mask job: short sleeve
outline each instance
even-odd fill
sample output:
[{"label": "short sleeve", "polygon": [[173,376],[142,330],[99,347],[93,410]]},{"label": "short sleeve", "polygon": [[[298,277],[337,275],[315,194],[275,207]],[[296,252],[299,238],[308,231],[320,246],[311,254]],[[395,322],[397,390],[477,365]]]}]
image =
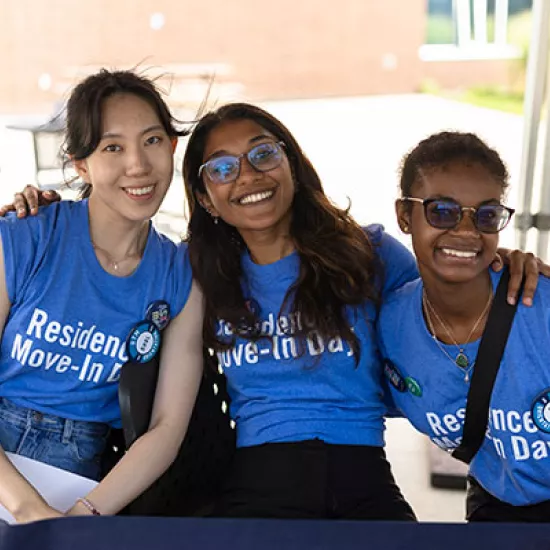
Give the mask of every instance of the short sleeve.
[{"label": "short sleeve", "polygon": [[402,244],[396,239],[385,232],[382,225],[377,224],[366,227],[366,231],[374,245],[382,266],[382,298],[384,298],[392,291],[402,286],[406,283],[417,278],[419,274],[415,258],[411,252]]},{"label": "short sleeve", "polygon": [[175,295],[173,301],[174,306],[173,313],[174,317],[178,315],[183,309],[188,299],[191,289],[193,279],[187,243],[182,242],[177,245],[176,253],[174,256],[174,262],[173,266],[175,285]]},{"label": "short sleeve", "polygon": [[[11,304],[15,304],[23,294],[32,277],[33,273],[37,269],[44,254],[52,227],[52,215],[46,215],[42,211],[36,216],[19,220],[12,212],[0,220],[0,236],[2,240],[5,268],[5,277],[8,295]],[[49,208],[56,209],[53,205]]]},{"label": "short sleeve", "polygon": [[[385,372],[383,367],[382,381],[381,386],[383,394],[383,402],[386,408],[385,417],[392,418],[403,417],[402,413],[398,408],[393,398]],[[384,367],[386,359],[388,356],[380,328],[380,324],[377,325],[377,338],[381,364]]]}]

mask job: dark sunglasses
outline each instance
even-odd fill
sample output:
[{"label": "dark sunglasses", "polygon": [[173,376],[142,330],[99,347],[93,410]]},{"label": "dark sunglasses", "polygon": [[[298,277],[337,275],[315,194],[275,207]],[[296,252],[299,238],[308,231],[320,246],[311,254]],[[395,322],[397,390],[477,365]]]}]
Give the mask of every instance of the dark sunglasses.
[{"label": "dark sunglasses", "polygon": [[457,202],[451,199],[444,199],[432,198],[424,199],[412,197],[403,197],[401,201],[419,202],[423,205],[425,217],[428,224],[437,229],[452,229],[459,225],[463,217],[465,211],[470,211],[474,225],[478,231],[485,233],[498,233],[506,227],[515,211],[515,210],[500,204],[484,204],[477,207],[464,207]]},{"label": "dark sunglasses", "polygon": [[282,162],[284,154],[282,149],[284,142],[265,142],[257,145],[252,148],[247,152],[237,156],[228,154],[212,158],[200,166],[198,173],[199,178],[204,172],[211,182],[217,184],[225,184],[233,182],[239,177],[241,166],[241,159],[246,156],[249,163],[257,172],[266,172],[277,168]]}]

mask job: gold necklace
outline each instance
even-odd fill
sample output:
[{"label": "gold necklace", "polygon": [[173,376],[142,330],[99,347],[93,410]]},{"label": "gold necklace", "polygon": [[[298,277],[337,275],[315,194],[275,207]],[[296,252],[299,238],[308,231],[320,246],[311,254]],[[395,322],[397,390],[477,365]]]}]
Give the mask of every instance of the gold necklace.
[{"label": "gold necklace", "polygon": [[[436,312],[434,307],[429,300],[424,289],[422,299],[427,322],[433,338],[440,349],[449,359],[454,364],[462,370],[465,370],[465,382],[469,382],[469,374],[475,363],[475,359],[472,365],[464,351],[464,345],[468,344],[477,327],[487,312],[492,302],[493,295],[490,291],[488,300],[483,310],[473,326],[467,338],[465,343],[461,346],[454,337],[454,335],[450,329],[440,316]],[[443,328],[453,343],[458,349],[458,353],[454,359],[450,355],[444,347],[440,343],[436,336],[435,329],[431,317],[432,313],[436,319]]]},{"label": "gold necklace", "polygon": [[118,272],[120,263],[128,259],[135,257],[140,257],[141,253],[140,252],[129,254],[127,254],[120,259],[116,260],[111,256],[109,252],[92,242],[93,249],[99,251],[103,253],[106,257],[108,261],[108,266],[114,270]]},{"label": "gold necklace", "polygon": [[[101,247],[95,244],[92,239],[92,245],[95,250],[99,251],[104,254],[108,262],[108,266],[114,270],[114,271],[118,271],[121,263],[129,259],[136,258],[141,258],[143,254],[142,246],[138,246],[138,251],[131,253],[127,253],[119,259],[115,259],[108,251]],[[138,238],[138,242],[141,238],[141,234]]]}]

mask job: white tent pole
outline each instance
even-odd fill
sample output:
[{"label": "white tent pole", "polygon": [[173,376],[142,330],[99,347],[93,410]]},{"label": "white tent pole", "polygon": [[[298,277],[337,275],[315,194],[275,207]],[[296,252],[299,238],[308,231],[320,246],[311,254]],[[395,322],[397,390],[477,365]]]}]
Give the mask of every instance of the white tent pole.
[{"label": "white tent pole", "polygon": [[[540,208],[533,223],[537,229],[537,245],[536,252],[539,257],[546,260],[548,252],[550,225],[550,117],[547,112],[544,128],[544,138],[543,161],[541,178],[540,201],[539,200]],[[550,105],[550,73],[547,72],[546,89],[546,106]]]},{"label": "white tent pole", "polygon": [[524,107],[524,129],[519,189],[518,215],[516,219],[517,237],[519,248],[524,249],[526,245],[527,230],[531,227],[531,218],[530,214],[533,189],[533,181],[541,110],[547,71],[548,51],[548,37],[550,13],[550,0],[534,0],[532,11],[532,31],[527,68]]}]

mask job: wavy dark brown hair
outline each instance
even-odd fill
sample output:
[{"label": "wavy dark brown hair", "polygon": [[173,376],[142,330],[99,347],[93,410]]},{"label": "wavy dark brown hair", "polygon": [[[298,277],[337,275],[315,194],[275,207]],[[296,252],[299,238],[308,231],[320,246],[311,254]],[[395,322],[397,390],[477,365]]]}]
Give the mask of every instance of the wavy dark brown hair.
[{"label": "wavy dark brown hair", "polygon": [[[198,174],[209,135],[220,124],[227,121],[252,120],[282,142],[297,186],[292,206],[290,236],[301,261],[299,276],[287,293],[283,306],[286,312],[298,312],[325,338],[340,337],[350,345],[358,362],[360,351],[359,343],[346,318],[346,307],[378,300],[379,265],[372,245],[364,230],[353,220],[348,211],[336,207],[325,195],[318,174],[288,129],[269,113],[253,105],[233,102],[203,116],[190,136],[183,163],[183,173],[190,214],[187,238],[193,274],[205,294],[204,344],[216,351],[225,350],[235,342],[216,336],[217,320],[223,319],[234,327],[259,327],[258,319],[246,306],[241,284],[242,277],[241,256],[246,245],[236,229],[222,220],[215,224],[212,218],[198,202],[196,192],[206,193],[204,182]],[[242,330],[240,336],[253,339],[261,337],[257,330]],[[297,337],[303,342],[305,328]]]}]

